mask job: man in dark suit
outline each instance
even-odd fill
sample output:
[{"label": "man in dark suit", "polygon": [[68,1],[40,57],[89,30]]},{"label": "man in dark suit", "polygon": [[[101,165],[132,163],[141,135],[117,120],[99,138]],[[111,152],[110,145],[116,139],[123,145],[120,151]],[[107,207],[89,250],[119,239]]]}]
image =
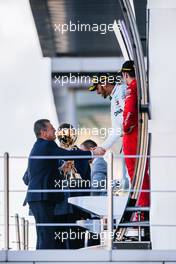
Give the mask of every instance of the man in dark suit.
[{"label": "man in dark suit", "polygon": [[[32,149],[29,157],[28,168],[28,191],[26,197],[26,202],[28,202],[30,210],[31,210],[37,224],[36,228],[37,232],[37,249],[53,249],[58,248],[55,238],[55,232],[57,229],[51,224],[55,224],[55,218],[54,214],[55,206],[58,201],[63,199],[63,194],[58,192],[53,192],[49,189],[55,189],[56,181],[61,180],[61,176],[58,169],[58,159],[51,156],[64,156],[66,160],[68,155],[74,157],[69,159],[74,159],[75,155],[76,156],[104,155],[105,150],[101,148],[97,148],[92,151],[83,151],[79,150],[69,151],[58,147],[54,140],[56,139],[55,133],[56,131],[48,119],[42,119],[35,122],[34,126],[34,130],[37,140],[34,145]],[[46,224],[50,224],[50,226],[46,226]],[[46,158],[41,158],[46,155]]]}]

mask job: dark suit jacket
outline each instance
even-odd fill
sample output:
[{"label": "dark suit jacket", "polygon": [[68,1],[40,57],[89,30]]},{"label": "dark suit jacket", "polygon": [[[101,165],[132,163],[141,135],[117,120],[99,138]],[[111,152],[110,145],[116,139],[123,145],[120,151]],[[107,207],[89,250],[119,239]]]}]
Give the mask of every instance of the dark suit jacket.
[{"label": "dark suit jacket", "polygon": [[[27,178],[28,176],[28,190],[32,190],[39,189],[37,190],[50,189],[56,189],[55,184],[55,180],[58,181],[62,179],[58,169],[58,159],[37,159],[29,158],[32,156],[65,156],[65,159],[71,160],[71,158],[67,158],[66,156],[72,156],[74,160],[74,156],[91,156],[91,151],[86,151],[76,150],[70,151],[63,149],[57,146],[57,145],[54,141],[50,141],[39,138],[35,143],[32,149],[29,157]],[[36,192],[38,193],[27,192],[26,202],[39,201],[48,200],[57,203],[58,201],[63,199],[63,193]]]},{"label": "dark suit jacket", "polygon": [[[85,159],[78,159],[74,161],[75,165],[75,167],[77,170],[77,172],[81,175],[82,181],[81,179],[81,184],[78,184],[78,187],[74,188],[77,189],[91,189],[91,172],[90,168],[89,161]],[[89,196],[90,194],[90,192],[74,192],[69,196],[73,197],[78,196]]]}]

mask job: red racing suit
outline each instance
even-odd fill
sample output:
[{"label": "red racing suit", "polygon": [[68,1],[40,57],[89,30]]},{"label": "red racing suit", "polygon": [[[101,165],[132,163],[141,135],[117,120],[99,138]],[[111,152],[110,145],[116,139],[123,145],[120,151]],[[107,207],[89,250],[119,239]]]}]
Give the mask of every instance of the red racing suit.
[{"label": "red racing suit", "polygon": [[[137,97],[138,99],[137,92],[137,84],[135,78],[128,86],[126,92],[125,103],[123,115],[123,147],[124,155],[137,155],[138,130],[138,106]],[[133,180],[135,167],[136,158],[131,157],[133,158],[125,158],[125,160],[129,176],[130,176],[131,181]],[[139,198],[138,202],[138,206],[149,206],[150,201],[149,200],[150,196],[148,192],[142,192]],[[148,164],[146,167],[142,189],[149,189],[149,183]]]}]

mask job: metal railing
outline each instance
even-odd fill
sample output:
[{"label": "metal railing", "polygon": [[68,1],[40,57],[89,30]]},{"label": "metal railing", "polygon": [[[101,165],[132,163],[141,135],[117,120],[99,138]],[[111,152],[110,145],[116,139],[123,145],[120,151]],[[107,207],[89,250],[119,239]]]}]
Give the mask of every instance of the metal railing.
[{"label": "metal railing", "polygon": [[[107,232],[112,235],[114,230],[113,215],[113,188],[112,184],[113,178],[113,166],[114,156],[111,151],[108,156],[108,163],[107,180],[108,178],[107,186],[107,190],[87,189],[89,190],[65,190],[52,189],[46,190],[28,190],[28,192],[77,192],[81,191],[90,192],[107,192],[108,194],[107,198],[108,208],[107,218],[108,222],[107,227]],[[4,156],[4,219],[5,241],[4,239],[5,245],[4,249],[8,250],[10,249],[9,242],[9,226],[10,228],[9,219],[9,164],[9,158],[15,158],[13,157],[9,157],[9,153],[5,153]],[[23,218],[21,218],[21,223],[19,223],[19,217],[17,214],[15,218],[16,238],[17,250],[28,250],[29,246],[29,222]],[[113,236],[109,235],[107,245],[108,250],[112,250],[113,244]],[[47,159],[52,158],[59,159],[66,158],[61,156],[57,157],[42,157],[36,156],[38,157],[30,157],[30,159]],[[13,192],[24,192],[24,190],[13,190]],[[80,156],[79,156],[73,158],[77,158],[86,158],[81,156]],[[119,224],[119,226],[124,227],[125,224]],[[121,155],[120,158],[123,158],[123,155]],[[68,159],[74,157],[67,157]],[[23,158],[18,156],[17,158]],[[133,210],[130,208],[127,210]],[[140,211],[139,207],[137,211]],[[29,157],[24,157],[27,158]]]},{"label": "metal railing", "polygon": [[[134,222],[128,221],[124,222],[120,221],[120,223],[116,225],[114,222],[115,215],[114,214],[114,201],[115,197],[113,194],[113,188],[112,184],[113,176],[113,167],[114,157],[113,153],[109,153],[108,160],[108,178],[107,191],[108,195],[106,200],[108,205],[107,218],[107,229],[106,229],[109,234],[112,234],[116,228],[121,228],[125,229],[129,228],[136,227],[138,231],[138,240],[141,244],[142,229],[146,227],[162,227],[160,226],[167,227],[175,227],[176,225],[171,224],[171,225],[162,224],[155,225],[151,225],[149,221],[141,221],[139,216],[138,221]],[[5,153],[3,158],[4,158],[4,209],[5,207],[4,214],[4,241],[5,245],[4,249],[9,250],[10,248],[9,241],[9,237],[10,233],[9,228],[12,226],[9,222],[9,192],[25,192],[25,190],[9,190],[9,159],[11,158],[8,153]],[[29,222],[23,219],[21,224],[18,216],[16,216],[15,221],[17,249],[27,250],[30,248],[28,243],[29,237]],[[143,212],[149,212],[150,208],[148,207],[130,206],[128,204],[124,211],[128,213],[133,213],[137,212],[139,215]],[[167,192],[171,193],[175,193],[175,190],[143,190],[139,189],[137,190],[132,188],[129,190],[124,190],[124,193],[134,192],[135,191],[139,193],[143,192],[158,193],[165,193]],[[71,190],[55,190],[50,189],[48,190],[29,190],[29,192],[67,192]],[[113,236],[108,236],[108,241],[106,245],[108,250],[111,251],[113,247],[114,239],[113,241]],[[168,158],[175,159],[175,156],[148,156],[145,158]],[[86,192],[102,192],[103,190],[91,189],[84,191]],[[85,190],[72,190],[70,191],[76,192],[83,191]],[[123,158],[123,155],[119,155],[118,158]],[[137,155],[136,158],[141,158],[140,155]],[[65,224],[59,224],[56,226],[62,226]],[[77,224],[73,223],[71,224],[74,226]],[[61,157],[55,157],[56,159]],[[36,157],[39,158],[44,158],[42,157]],[[69,223],[66,224],[68,227]],[[19,158],[18,156],[14,158]],[[54,157],[49,157],[53,159]],[[33,159],[34,157],[30,157]],[[76,157],[73,158],[76,159]]]},{"label": "metal railing", "polygon": [[4,239],[5,249],[8,250],[9,250],[9,154],[6,152],[4,155]]},{"label": "metal railing", "polygon": [[[9,220],[9,191],[10,193],[9,186],[9,154],[6,152],[4,155],[4,211],[4,249],[9,251],[10,247],[9,234],[10,234],[9,229],[10,225]],[[14,219],[15,219],[16,239],[17,249],[20,250],[28,250],[29,246],[29,221],[27,220],[23,217],[20,219],[18,214],[15,214]],[[113,153],[110,153],[108,159],[108,164],[109,164],[107,173],[109,181],[107,185],[108,187],[108,227],[109,233],[113,233],[113,198],[112,200],[113,195],[112,188],[111,184],[113,179]],[[80,192],[80,190],[79,189],[73,190],[50,190],[46,189],[48,190],[28,190],[28,192]],[[86,189],[82,190],[81,188],[81,191],[88,192],[107,192],[107,190],[99,190],[95,189],[90,190],[90,189],[86,190]],[[29,158],[34,159],[47,159],[52,158],[53,160],[53,157],[43,157],[38,156],[34,157],[34,156]],[[112,242],[113,242],[112,238],[108,238],[108,248],[112,250]],[[66,157],[64,156],[65,157],[59,156],[61,157],[54,157],[55,158],[59,158],[61,159]],[[24,192],[24,190],[17,190],[14,192],[20,192],[20,191]],[[73,158],[84,158],[81,156],[82,157],[77,156]],[[23,157],[17,156],[19,157],[14,157],[17,158],[25,158]],[[89,158],[91,157],[87,157],[85,158]],[[24,157],[27,158],[29,157]],[[72,158],[74,157],[69,157]],[[20,222],[21,219],[21,224]]]},{"label": "metal railing", "polygon": [[15,217],[15,221],[16,233],[16,238],[17,250],[21,250],[21,246],[20,233],[20,228],[19,219],[19,215],[17,214],[15,214],[14,219]]},{"label": "metal railing", "polygon": [[13,218],[14,218],[15,222],[15,226],[16,240],[12,243],[16,244],[17,248],[17,250],[28,250],[29,248],[29,221],[27,220],[23,217],[20,218],[18,214],[16,213]]}]

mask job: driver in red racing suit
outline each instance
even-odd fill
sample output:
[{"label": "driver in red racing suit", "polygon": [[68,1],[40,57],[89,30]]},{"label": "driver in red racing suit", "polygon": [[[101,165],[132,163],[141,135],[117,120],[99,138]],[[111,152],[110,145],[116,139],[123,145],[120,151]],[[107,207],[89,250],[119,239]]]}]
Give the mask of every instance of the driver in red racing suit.
[{"label": "driver in red racing suit", "polygon": [[[137,98],[138,100],[137,93],[137,83],[135,77],[134,62],[132,61],[126,61],[123,65],[121,71],[124,79],[127,85],[124,110],[123,115],[123,147],[124,155],[137,155],[138,130],[138,105]],[[126,157],[125,160],[129,176],[130,176],[131,182],[132,182],[134,175],[136,158],[132,157]],[[139,197],[139,199],[137,203],[138,206],[149,206],[150,202],[149,196],[150,198],[150,196],[148,192],[142,192]],[[148,165],[146,165],[146,167],[142,189],[149,189],[149,182]]]}]

